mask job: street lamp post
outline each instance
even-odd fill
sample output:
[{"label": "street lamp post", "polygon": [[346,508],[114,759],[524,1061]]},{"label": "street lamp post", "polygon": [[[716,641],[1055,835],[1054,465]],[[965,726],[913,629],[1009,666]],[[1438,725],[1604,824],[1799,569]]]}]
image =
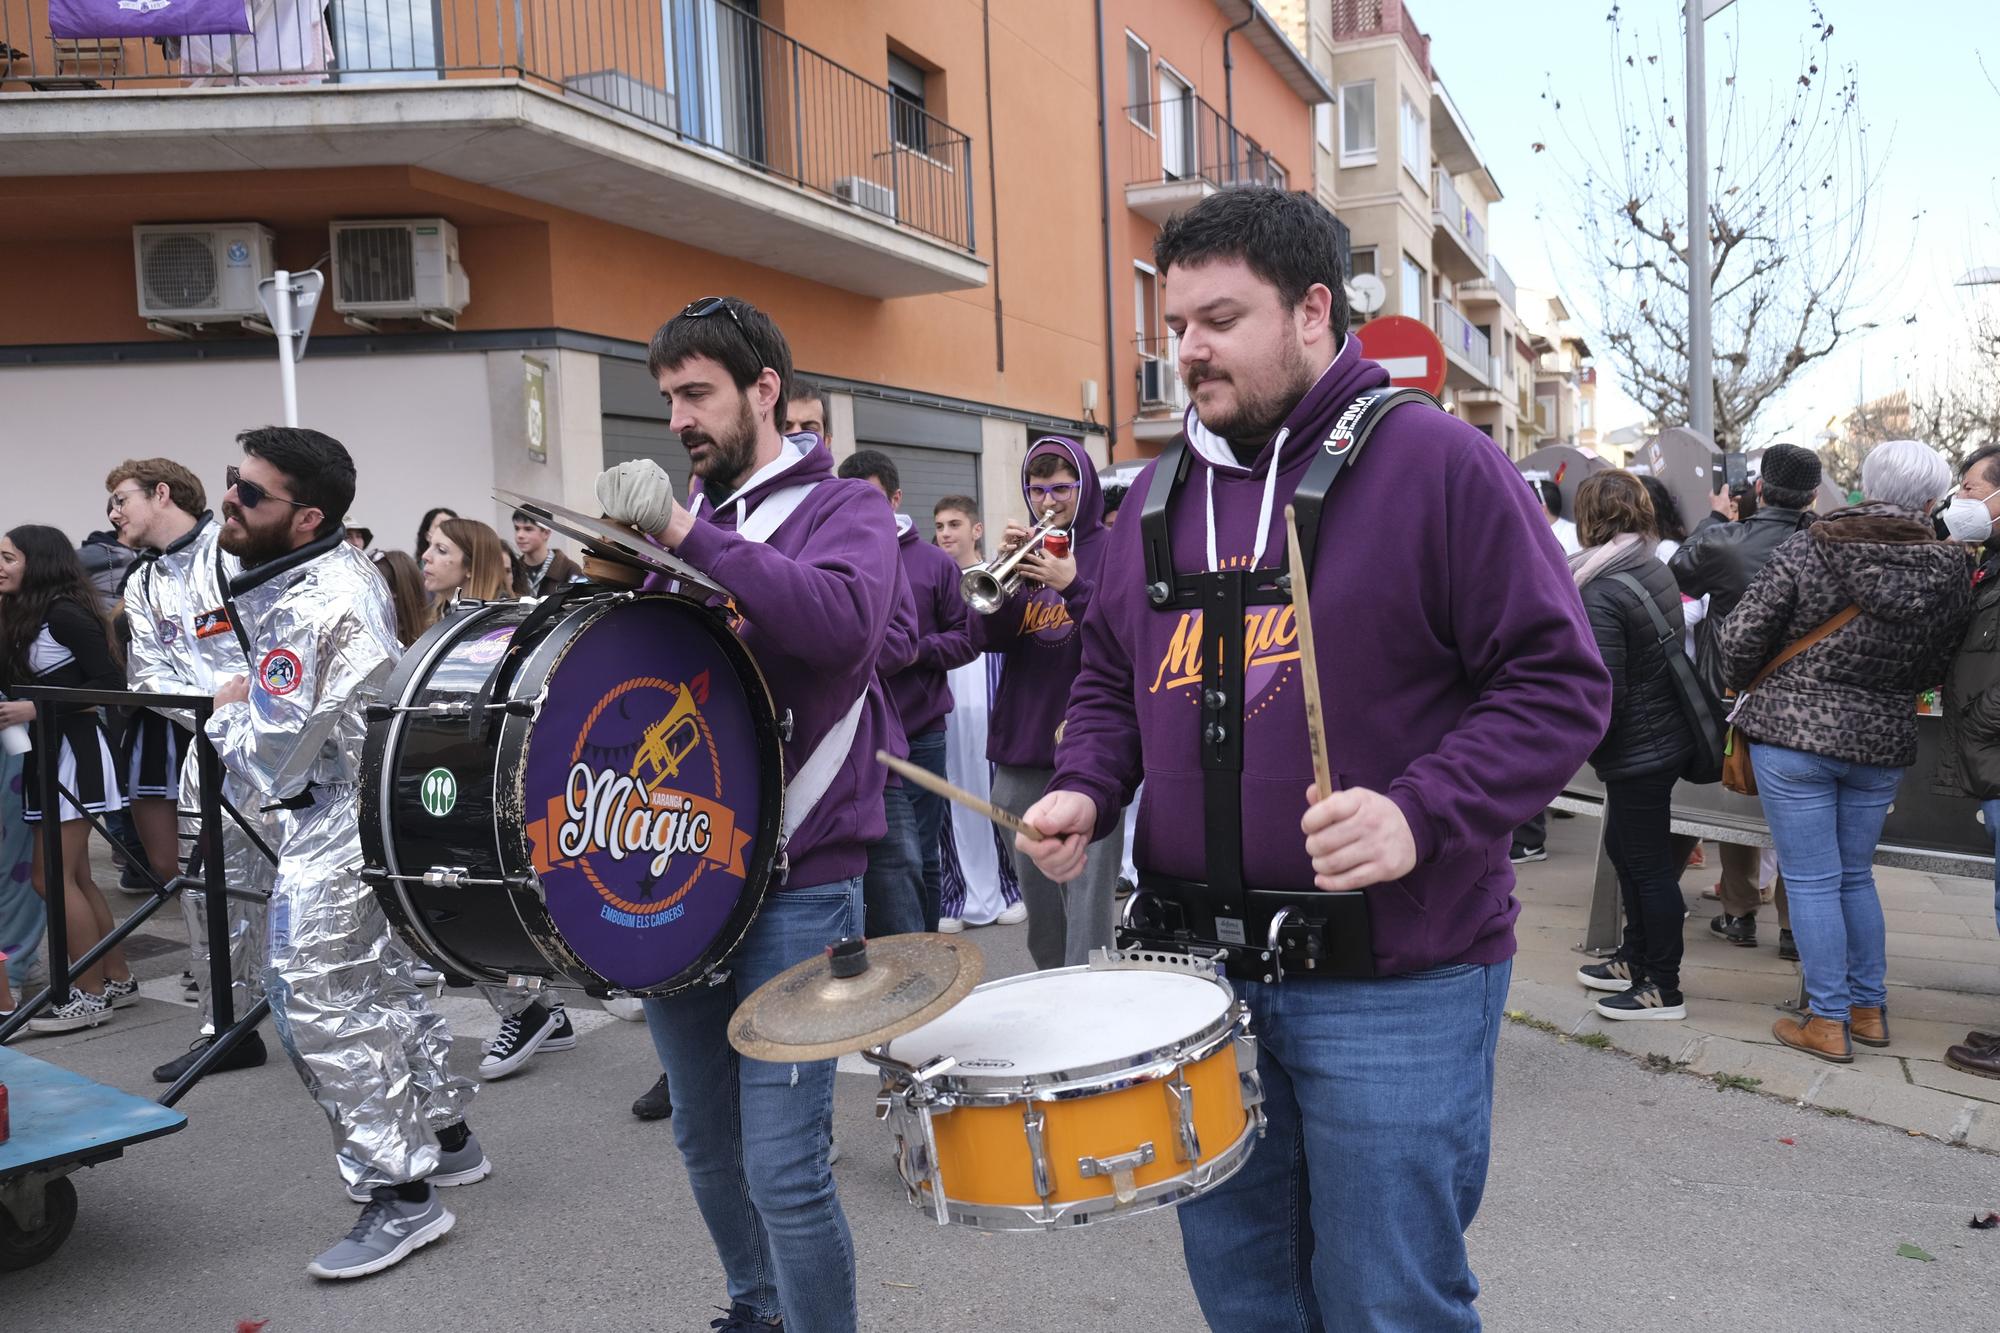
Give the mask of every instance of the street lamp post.
[{"label": "street lamp post", "polygon": [[1714,402],[1711,325],[1712,303],[1708,224],[1708,204],[1704,26],[1707,19],[1727,8],[1734,0],[1686,0],[1686,109],[1689,175],[1688,257],[1689,277],[1688,391],[1690,428],[1710,441],[1714,440]]}]

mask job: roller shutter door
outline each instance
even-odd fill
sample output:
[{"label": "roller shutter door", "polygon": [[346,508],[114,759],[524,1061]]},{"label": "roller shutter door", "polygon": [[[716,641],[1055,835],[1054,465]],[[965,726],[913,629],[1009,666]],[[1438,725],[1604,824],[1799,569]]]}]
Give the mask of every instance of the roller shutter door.
[{"label": "roller shutter door", "polygon": [[932,520],[934,504],[943,496],[952,494],[967,495],[979,500],[979,455],[957,451],[926,448],[918,446],[863,442],[859,447],[878,451],[890,457],[896,466],[903,495],[902,512],[908,514],[916,524],[920,540],[931,541],[933,534]]},{"label": "roller shutter door", "polygon": [[606,469],[634,459],[651,459],[660,464],[673,480],[677,496],[685,496],[691,476],[691,465],[686,451],[663,420],[605,414],[602,419],[604,462]]}]

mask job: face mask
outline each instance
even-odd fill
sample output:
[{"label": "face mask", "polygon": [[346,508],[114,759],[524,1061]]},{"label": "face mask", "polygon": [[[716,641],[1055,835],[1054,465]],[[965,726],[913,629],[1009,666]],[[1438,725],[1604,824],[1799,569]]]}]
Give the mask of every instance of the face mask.
[{"label": "face mask", "polygon": [[1974,543],[1987,541],[1993,534],[1993,519],[1985,503],[1981,500],[1959,497],[1951,500],[1940,516],[1940,523],[1948,540]]}]

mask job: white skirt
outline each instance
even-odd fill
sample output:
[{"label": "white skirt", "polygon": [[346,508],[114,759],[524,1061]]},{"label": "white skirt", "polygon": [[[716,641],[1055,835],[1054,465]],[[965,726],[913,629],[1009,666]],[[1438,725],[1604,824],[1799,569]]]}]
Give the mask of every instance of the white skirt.
[{"label": "white skirt", "polygon": [[[67,738],[62,740],[58,768],[58,781],[63,790],[81,798],[81,810],[66,797],[61,802],[60,821],[83,819],[83,811],[100,815],[125,808],[127,803],[120,785],[118,769],[102,724],[93,729],[97,754],[85,753],[81,762]],[[40,822],[42,802],[39,790],[39,759],[31,750],[23,759],[23,820],[32,823]]]}]

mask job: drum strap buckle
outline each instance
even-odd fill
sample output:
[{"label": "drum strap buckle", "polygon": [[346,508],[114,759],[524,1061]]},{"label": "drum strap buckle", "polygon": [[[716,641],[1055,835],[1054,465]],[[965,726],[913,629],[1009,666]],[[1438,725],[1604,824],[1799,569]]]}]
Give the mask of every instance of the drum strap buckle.
[{"label": "drum strap buckle", "polygon": [[1130,1205],[1137,1197],[1136,1171],[1140,1168],[1152,1164],[1156,1157],[1154,1145],[1149,1140],[1130,1152],[1103,1158],[1081,1156],[1078,1160],[1079,1173],[1086,1178],[1110,1177],[1114,1196],[1119,1205]]}]

